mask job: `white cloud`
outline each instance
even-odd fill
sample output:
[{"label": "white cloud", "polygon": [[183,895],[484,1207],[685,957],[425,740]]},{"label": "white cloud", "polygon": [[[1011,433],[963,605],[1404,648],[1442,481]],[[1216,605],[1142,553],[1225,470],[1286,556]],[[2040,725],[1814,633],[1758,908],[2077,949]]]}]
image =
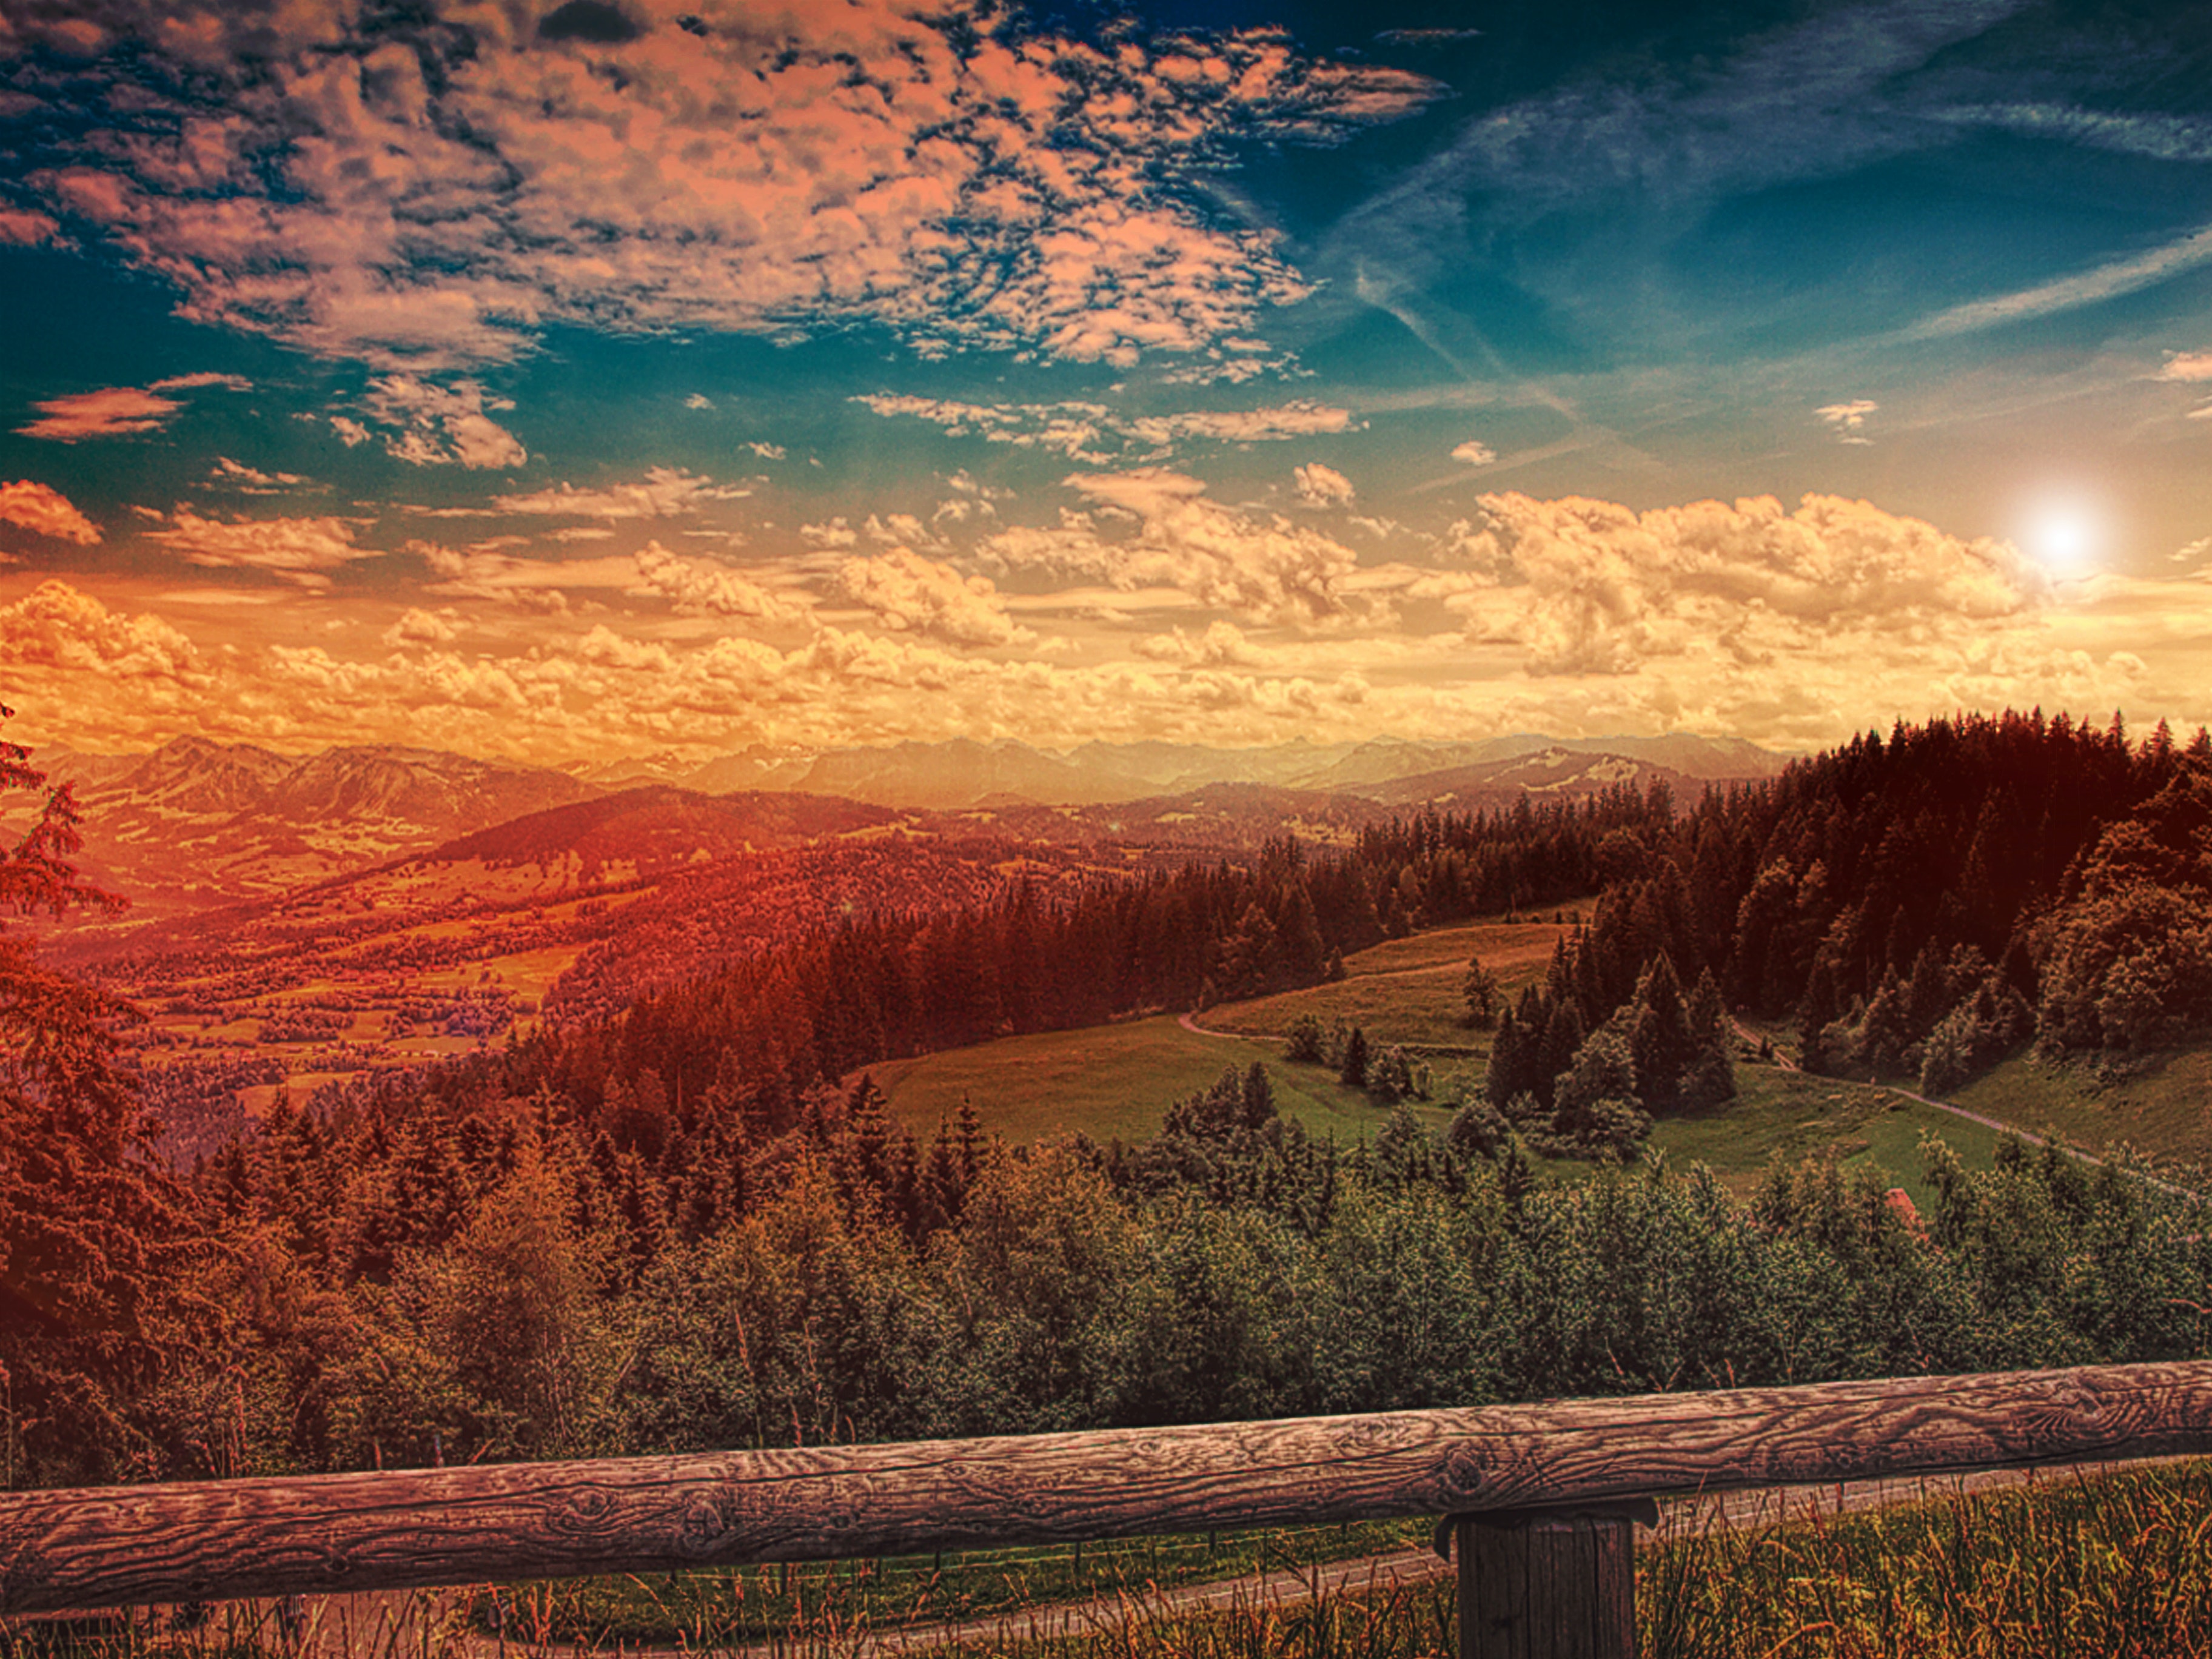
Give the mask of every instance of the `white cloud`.
[{"label": "white cloud", "polygon": [[1826,422],[1844,444],[1869,445],[1873,441],[1863,434],[1868,416],[1878,411],[1880,405],[1872,400],[1859,399],[1822,406],[1814,411],[1817,417]]},{"label": "white cloud", "polygon": [[641,480],[596,488],[578,488],[564,482],[544,490],[494,496],[489,509],[495,513],[521,515],[571,516],[612,521],[672,517],[694,514],[708,504],[744,498],[751,493],[744,486],[717,484],[713,479],[678,468],[654,467]]},{"label": "white cloud", "polygon": [[635,554],[635,560],[642,590],[669,599],[679,614],[714,616],[786,624],[803,618],[803,608],[727,567],[681,557],[653,541]]},{"label": "white cloud", "polygon": [[535,9],[447,0],[387,15],[343,5],[180,10],[162,0],[104,0],[98,21],[43,14],[20,25],[15,50],[40,44],[82,62],[71,95],[99,100],[159,82],[164,93],[137,125],[77,145],[33,180],[52,211],[16,227],[30,237],[64,215],[100,227],[130,257],[179,285],[185,315],[265,332],[306,349],[417,369],[509,358],[549,322],[641,331],[709,327],[768,332],[869,319],[897,329],[927,355],[975,345],[1122,364],[1147,351],[1223,356],[1263,308],[1307,291],[1267,232],[1223,223],[1202,180],[1237,138],[1326,143],[1418,108],[1443,88],[1398,70],[1299,58],[1276,30],[1122,39],[1103,46],[1024,28],[1003,10],[964,0],[920,14],[896,0],[767,12],[680,0],[633,0],[629,40],[543,35]]},{"label": "white cloud", "polygon": [[1929,316],[1904,331],[1904,339],[1913,340],[1942,337],[2049,315],[2136,292],[2212,262],[2212,228],[2207,228],[2140,255],[2113,261],[2075,275],[1988,299],[1954,306]]},{"label": "white cloud", "polygon": [[1073,475],[1065,481],[1103,509],[1127,516],[1138,527],[1126,540],[1106,540],[1089,524],[1074,523],[1053,531],[1024,527],[990,537],[979,550],[1012,567],[1046,568],[1093,576],[1124,591],[1152,584],[1177,588],[1195,602],[1262,622],[1312,623],[1339,619],[1349,614],[1342,584],[1356,566],[1356,555],[1328,538],[1275,515],[1265,520],[1208,500],[1200,480],[1164,469],[1145,468],[1121,473]]},{"label": "white cloud", "polygon": [[2164,380],[2193,382],[2212,380],[2212,350],[2170,353],[2156,378]]},{"label": "white cloud", "polygon": [[0,485],[0,521],[12,524],[42,535],[89,546],[100,543],[100,530],[58,491],[36,481],[22,480]]},{"label": "white cloud", "polygon": [[[488,396],[481,383],[464,378],[443,386],[404,373],[372,380],[364,408],[373,423],[384,428],[386,453],[411,465],[459,465],[472,471],[519,467],[527,459],[527,452],[514,435],[489,417],[486,409],[503,411],[514,406],[510,400]],[[357,441],[345,426],[338,428],[349,447]]]},{"label": "white cloud", "polygon": [[1450,458],[1473,466],[1488,465],[1497,459],[1496,453],[1490,446],[1480,441],[1469,440],[1456,446],[1450,453]]},{"label": "white cloud", "polygon": [[1119,457],[1153,460],[1164,459],[1181,443],[1194,441],[1241,444],[1293,440],[1361,429],[1364,426],[1348,410],[1304,399],[1249,410],[1192,411],[1144,416],[1126,415],[1101,404],[1075,399],[1048,404],[981,404],[904,394],[875,393],[854,398],[881,416],[915,417],[939,426],[950,436],[980,436],[990,442],[1050,451],[1085,463],[1103,464]]},{"label": "white cloud", "polygon": [[1519,641],[1531,672],[1625,675],[1660,659],[1713,656],[1753,668],[1833,650],[1863,653],[1869,662],[1902,653],[1950,653],[2034,611],[2049,592],[2039,568],[2005,542],[1955,538],[1925,523],[1838,497],[1809,495],[1792,512],[1770,496],[1636,512],[1613,503],[1575,498],[1546,501],[1509,493],[1482,497],[1487,524],[1469,539],[1470,557],[1495,574],[1454,602],[1492,637]]},{"label": "white cloud", "polygon": [[695,392],[687,396],[684,401],[684,405],[688,410],[713,410],[715,406],[711,398],[701,393]]},{"label": "white cloud", "polygon": [[799,535],[809,545],[818,549],[833,550],[850,549],[857,544],[859,537],[842,516],[837,516],[820,524],[802,524]]},{"label": "white cloud", "polygon": [[146,532],[143,538],[163,545],[196,565],[262,570],[304,587],[321,591],[331,586],[328,573],[356,561],[380,556],[379,550],[354,545],[355,521],[334,517],[222,521],[204,518],[181,504],[175,508],[170,529]]},{"label": "white cloud", "polygon": [[848,561],[839,576],[843,593],[896,630],[933,636],[958,646],[1004,647],[1034,643],[1036,635],[1011,620],[993,582],[981,575],[963,576],[951,566],[929,559],[898,545],[882,556]]},{"label": "white cloud", "polygon": [[1355,489],[1346,476],[1317,461],[1293,469],[1301,502],[1314,508],[1332,508],[1349,506],[1355,498]]}]

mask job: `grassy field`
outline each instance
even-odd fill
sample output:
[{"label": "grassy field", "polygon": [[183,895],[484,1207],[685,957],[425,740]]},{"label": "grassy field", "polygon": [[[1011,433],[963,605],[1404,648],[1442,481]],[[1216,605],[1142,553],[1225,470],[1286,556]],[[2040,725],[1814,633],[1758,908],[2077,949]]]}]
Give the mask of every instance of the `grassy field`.
[{"label": "grassy field", "polygon": [[[1459,1068],[1477,1078],[1486,1057],[1486,1035],[1460,1024],[1461,986],[1469,957],[1478,954],[1512,993],[1542,975],[1563,928],[1555,923],[1483,923],[1436,931],[1385,944],[1347,959],[1343,981],[1207,1010],[1198,1033],[1164,1016],[1100,1028],[1023,1036],[872,1067],[898,1117],[925,1136],[968,1097],[990,1129],[1017,1143],[1076,1133],[1132,1141],[1151,1137],[1170,1102],[1208,1085],[1226,1066],[1268,1065],[1281,1109],[1315,1133],[1348,1140],[1375,1133],[1386,1114],[1322,1067],[1286,1062],[1277,1039],[1302,1012],[1359,1024],[1376,1045],[1395,1042],[1433,1054],[1439,1078]],[[1919,1141],[1925,1132],[1941,1135],[1971,1167],[1989,1167],[1997,1137],[1984,1127],[1876,1088],[1741,1063],[1739,1098],[1722,1111],[1660,1122],[1650,1140],[1678,1170],[1702,1161],[1738,1194],[1748,1194],[1773,1157],[1793,1162],[1812,1153],[1880,1169],[1924,1207],[1932,1196],[1920,1176]],[[1549,1171],[1570,1177],[1589,1173],[1589,1164],[1546,1161]],[[1434,1106],[1416,1109],[1433,1127],[1448,1122],[1449,1111]]]},{"label": "grassy field", "polygon": [[[1172,1017],[1164,1016],[1096,1028],[1021,1036],[867,1068],[888,1097],[894,1115],[925,1138],[969,1098],[988,1129],[1016,1144],[1085,1132],[1098,1140],[1141,1141],[1158,1133],[1164,1111],[1175,1101],[1212,1084],[1224,1068],[1265,1061],[1273,1079],[1279,1109],[1316,1135],[1334,1134],[1346,1142],[1373,1133],[1387,1115],[1361,1091],[1344,1087],[1321,1068],[1286,1064],[1278,1045],[1188,1030]],[[1423,1108],[1420,1115],[1438,1127],[1449,1119],[1440,1109]]]},{"label": "grassy field", "polygon": [[2212,1050],[2175,1051],[2149,1057],[2130,1075],[2107,1081],[2081,1065],[2054,1066],[2020,1054],[1954,1093],[1955,1103],[2033,1131],[2054,1130],[2059,1138],[2098,1153],[2127,1144],[2163,1163],[2205,1170],[2212,1168]]},{"label": "grassy field", "polygon": [[1808,1155],[1829,1155],[1847,1167],[1865,1167],[1883,1172],[1923,1210],[1933,1202],[1934,1193],[1923,1178],[1918,1146],[1924,1133],[1941,1136],[1971,1169],[1991,1168],[1997,1135],[1979,1125],[1869,1085],[1740,1063],[1736,1068],[1739,1097],[1723,1108],[1687,1117],[1660,1120],[1649,1144],[1663,1151],[1676,1170],[1703,1162],[1736,1194],[1747,1196],[1772,1158],[1792,1164]]},{"label": "grassy field", "polygon": [[1551,922],[1486,922],[1440,929],[1378,945],[1346,959],[1344,980],[1255,1000],[1219,1005],[1203,1016],[1207,1027],[1248,1035],[1279,1036],[1300,1014],[1312,1013],[1326,1024],[1339,1018],[1364,1029],[1372,1042],[1396,1042],[1434,1054],[1482,1059],[1487,1055],[1488,1035],[1463,1024],[1462,987],[1468,961],[1479,954],[1511,996],[1544,975],[1565,927]]}]

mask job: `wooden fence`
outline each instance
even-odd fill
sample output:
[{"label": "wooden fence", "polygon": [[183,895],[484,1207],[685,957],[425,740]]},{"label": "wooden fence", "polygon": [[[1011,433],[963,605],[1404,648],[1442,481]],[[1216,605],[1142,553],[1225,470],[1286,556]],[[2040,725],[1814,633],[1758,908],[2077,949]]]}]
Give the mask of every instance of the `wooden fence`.
[{"label": "wooden fence", "polygon": [[1426,1516],[1455,1518],[1463,1655],[1548,1653],[1561,1620],[1560,1651],[1632,1654],[1632,1522],[1653,1496],[2212,1451],[2212,1361],[1830,1384],[1152,1429],[0,1494],[0,1615],[163,1602],[371,1590],[1089,1540],[1130,1534]]}]

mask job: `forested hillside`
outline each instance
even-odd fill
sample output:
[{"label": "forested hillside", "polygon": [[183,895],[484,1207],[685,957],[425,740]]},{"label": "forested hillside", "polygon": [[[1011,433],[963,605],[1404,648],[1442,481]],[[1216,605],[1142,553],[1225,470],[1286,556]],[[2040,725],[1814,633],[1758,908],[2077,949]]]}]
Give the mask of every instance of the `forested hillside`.
[{"label": "forested hillside", "polygon": [[[1989,1173],[1925,1149],[1938,1205],[1917,1218],[1829,1162],[1774,1170],[1747,1207],[1700,1175],[1614,1169],[1582,1183],[1541,1179],[1523,1144],[1622,1155],[1639,1112],[1726,1109],[1728,1001],[1802,1028],[1811,1062],[1841,1069],[1979,1064],[2014,1041],[2105,1056],[2189,1035],[2204,1024],[2212,747],[2014,715],[1899,729],[1686,807],[1661,790],[1468,817],[1424,811],[1325,854],[1278,838],[1249,856],[927,910],[890,907],[775,943],[698,980],[470,1055],[328,1085],[188,1171],[165,1170],[118,1029],[131,1013],[12,949],[0,955],[0,1451],[10,1484],[288,1469],[496,1456],[1135,1423],[1599,1391],[2202,1354],[2212,1254],[2200,1218],[2120,1175],[2012,1148]],[[884,1057],[1316,982],[1347,951],[1452,917],[1591,902],[1592,917],[1499,1024],[1490,1079],[1438,1135],[1401,1109],[1356,1146],[1315,1140],[1277,1114],[1264,1066],[1159,1109],[1161,1133],[1139,1146],[1003,1147],[983,1133],[988,1100],[936,1127],[896,1122],[864,1068]],[[98,902],[69,876],[70,805],[61,794],[0,872],[16,908]]]}]

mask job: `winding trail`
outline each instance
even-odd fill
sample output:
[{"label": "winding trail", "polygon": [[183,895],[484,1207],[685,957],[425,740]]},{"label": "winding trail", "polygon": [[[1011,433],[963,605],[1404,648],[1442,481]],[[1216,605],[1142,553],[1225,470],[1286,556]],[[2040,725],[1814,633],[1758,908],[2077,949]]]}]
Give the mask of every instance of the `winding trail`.
[{"label": "winding trail", "polygon": [[[2038,1148],[2051,1144],[2047,1137],[1948,1102],[1932,1098],[1900,1085],[1876,1083],[1864,1085],[1956,1117]],[[1731,1017],[1731,1024],[1741,1037],[1753,1044],[1765,1044],[1771,1063],[1784,1073],[1801,1073],[1802,1068],[1783,1050]],[[2167,1195],[2203,1203],[2203,1194],[2136,1170],[2121,1168],[2121,1173]],[[2105,1167],[2106,1160],[2062,1142],[2057,1148],[2070,1159],[2094,1167]]]}]

